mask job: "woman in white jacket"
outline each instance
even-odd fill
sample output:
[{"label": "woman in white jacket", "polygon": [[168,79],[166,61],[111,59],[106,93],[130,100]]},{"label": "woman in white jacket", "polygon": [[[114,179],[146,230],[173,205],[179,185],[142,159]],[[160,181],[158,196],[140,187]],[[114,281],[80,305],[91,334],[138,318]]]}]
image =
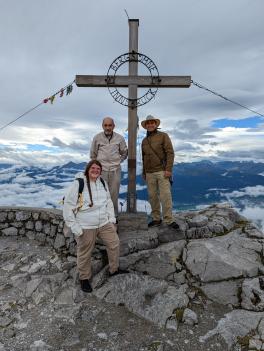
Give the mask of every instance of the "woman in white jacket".
[{"label": "woman in white jacket", "polygon": [[[115,217],[113,204],[110,195],[107,184],[101,181],[100,177],[102,170],[102,166],[100,162],[96,160],[92,160],[87,165],[84,173],[78,173],[64,200],[63,215],[66,224],[74,234],[77,244],[77,263],[82,291],[91,292],[92,288],[89,280],[92,278],[91,261],[91,257],[97,235],[101,238],[106,246],[109,263],[109,276],[119,273],[119,239],[117,234],[115,225],[116,221]],[[82,194],[82,204],[80,204],[79,193],[79,182],[77,178],[84,178],[84,186]]]}]

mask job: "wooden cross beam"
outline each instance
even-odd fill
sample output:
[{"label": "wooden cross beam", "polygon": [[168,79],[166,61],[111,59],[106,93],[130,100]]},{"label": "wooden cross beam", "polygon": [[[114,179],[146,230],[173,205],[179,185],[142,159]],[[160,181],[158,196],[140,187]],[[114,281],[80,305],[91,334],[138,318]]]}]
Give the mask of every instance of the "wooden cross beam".
[{"label": "wooden cross beam", "polygon": [[[191,76],[160,76],[159,82],[154,82],[151,76],[138,76],[138,61],[129,61],[129,74],[125,76],[116,75],[114,81],[109,84],[107,76],[99,75],[76,75],[76,85],[80,87],[119,87],[121,88],[128,87],[128,99],[131,101],[137,99],[137,88],[149,88],[153,87],[164,88],[189,88],[191,84]],[[128,107],[128,180],[127,203],[127,212],[133,213],[137,211],[136,202],[136,153],[137,131],[138,122],[137,113],[137,107],[131,103]],[[139,19],[129,19],[129,52],[138,52],[138,33]]]},{"label": "wooden cross beam", "polygon": [[108,87],[108,85],[112,87],[118,87],[122,88],[127,87],[132,84],[137,85],[138,88],[149,88],[153,87],[166,88],[186,88],[190,87],[191,83],[191,76],[159,76],[160,80],[158,84],[154,85],[150,76],[118,76],[120,75],[115,76],[115,80],[113,84],[107,84],[107,76],[97,75],[76,75],[76,85],[80,87]]}]

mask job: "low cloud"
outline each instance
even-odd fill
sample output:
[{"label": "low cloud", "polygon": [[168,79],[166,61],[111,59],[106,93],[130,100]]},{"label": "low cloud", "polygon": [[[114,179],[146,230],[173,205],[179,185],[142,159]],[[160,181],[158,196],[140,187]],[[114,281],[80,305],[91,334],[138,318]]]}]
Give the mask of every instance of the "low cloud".
[{"label": "low cloud", "polygon": [[81,143],[73,142],[68,144],[63,142],[63,141],[56,137],[54,137],[50,140],[47,139],[43,141],[50,143],[53,146],[58,147],[64,149],[71,149],[75,151],[86,152],[87,154],[90,148],[91,142],[87,143]]},{"label": "low cloud", "polygon": [[257,186],[249,187],[251,186],[243,188],[238,191],[234,191],[230,193],[221,194],[224,196],[230,199],[237,198],[246,197],[244,196],[255,197],[264,196],[264,186],[260,185],[255,185]]},{"label": "low cloud", "polygon": [[260,149],[251,149],[249,144],[248,146],[247,146],[249,150],[229,150],[225,151],[219,150],[217,152],[217,156],[219,159],[223,159],[232,161],[241,160],[253,160],[260,161],[264,162],[264,150]]},{"label": "low cloud", "polygon": [[253,223],[257,224],[260,229],[264,232],[264,207],[256,206],[249,206],[247,207],[241,211],[239,211],[240,213],[248,219],[252,221]]},{"label": "low cloud", "polygon": [[188,119],[186,120],[181,120],[175,123],[176,125],[173,129],[169,131],[170,135],[177,140],[198,141],[202,139],[210,139],[215,138],[215,136],[210,134],[211,132],[215,132],[216,130],[215,128],[205,127],[201,127],[196,119]]}]

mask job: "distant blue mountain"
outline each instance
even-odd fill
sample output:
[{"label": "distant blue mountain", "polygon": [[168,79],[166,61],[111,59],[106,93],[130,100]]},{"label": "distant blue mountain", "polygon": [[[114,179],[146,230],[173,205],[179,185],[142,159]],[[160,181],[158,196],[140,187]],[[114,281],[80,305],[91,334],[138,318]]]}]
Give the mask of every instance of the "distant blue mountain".
[{"label": "distant blue mountain", "polygon": [[[258,185],[264,186],[264,163],[244,162],[234,162],[230,161],[213,163],[209,161],[200,161],[202,162],[185,163],[181,163],[174,165],[173,172],[173,177],[174,181],[172,186],[173,202],[175,210],[192,209],[199,205],[207,205],[218,202],[226,201],[229,197],[229,193],[248,187],[254,187]],[[246,195],[238,198],[233,198],[234,203],[242,210],[248,202],[244,203],[250,196]],[[143,200],[147,198],[146,188],[138,191],[138,198]],[[263,202],[264,198],[260,195],[251,199],[254,204]],[[144,185],[144,182],[139,175],[137,178],[137,184]],[[121,184],[126,184],[128,179],[124,179]]]}]

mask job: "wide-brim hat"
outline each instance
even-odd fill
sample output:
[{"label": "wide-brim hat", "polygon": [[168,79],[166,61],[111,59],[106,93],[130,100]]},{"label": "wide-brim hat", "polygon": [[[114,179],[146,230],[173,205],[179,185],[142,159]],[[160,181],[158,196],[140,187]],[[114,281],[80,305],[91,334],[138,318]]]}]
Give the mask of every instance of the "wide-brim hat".
[{"label": "wide-brim hat", "polygon": [[145,120],[144,119],[141,123],[141,125],[145,130],[146,128],[146,122],[152,120],[154,120],[156,122],[157,128],[160,124],[160,120],[156,118],[151,115],[148,115]]}]

